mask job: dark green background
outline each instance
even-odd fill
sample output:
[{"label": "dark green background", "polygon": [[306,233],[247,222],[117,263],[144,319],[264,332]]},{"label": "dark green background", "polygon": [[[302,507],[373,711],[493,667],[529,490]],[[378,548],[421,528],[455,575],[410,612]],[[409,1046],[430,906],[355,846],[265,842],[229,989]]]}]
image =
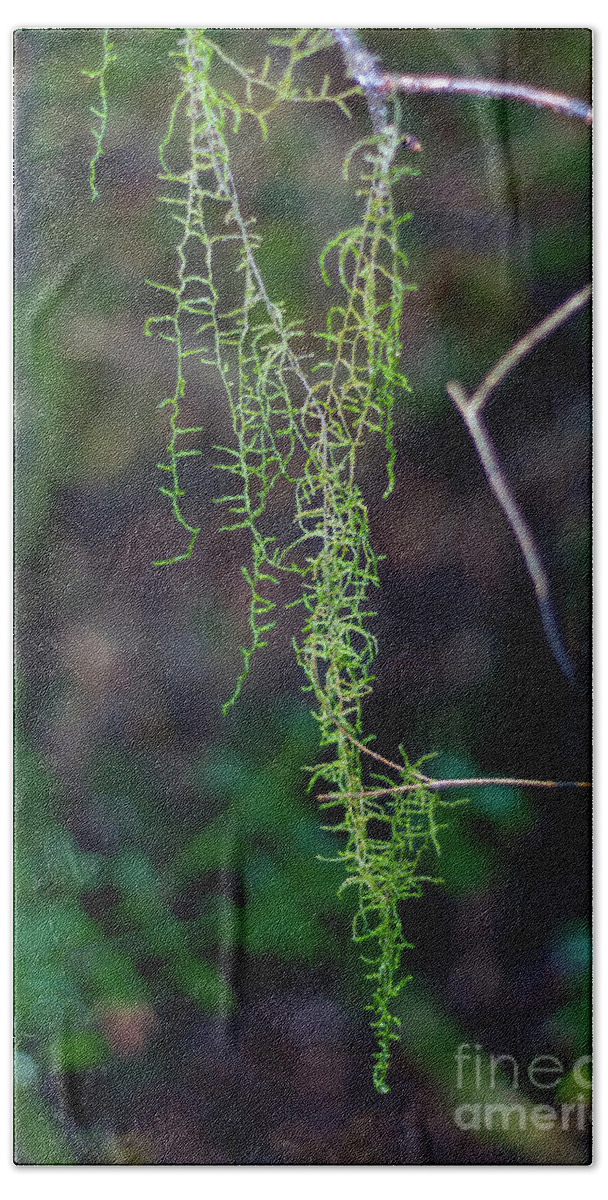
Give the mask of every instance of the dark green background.
[{"label": "dark green background", "polygon": [[[94,205],[87,190],[95,84],[80,73],[100,61],[99,30],[23,30],[16,35],[17,795],[17,1159],[33,1163],[568,1162],[587,1158],[587,1134],[477,1134],[457,1130],[456,1046],[462,1041],[516,1057],[530,1104],[577,1099],[573,1079],[542,1095],[525,1078],[535,1054],[556,1054],[567,1071],[589,1045],[589,801],[587,792],[476,791],[444,832],[440,871],[446,882],[403,911],[413,982],[402,994],[403,1038],[395,1052],[389,1097],[374,1095],[362,969],[349,939],[349,893],[338,899],[339,869],[315,858],[332,851],[301,769],[317,757],[316,732],[289,643],[297,615],[287,614],[228,718],[219,712],[236,675],[246,630],[245,545],[221,532],[211,446],[226,436],[226,415],[214,382],[192,373],[186,418],[204,426],[202,458],[187,460],[185,512],[203,528],[193,561],[158,570],[152,560],[181,547],[154,472],[168,435],[159,403],[173,388],[170,346],[143,338],[143,321],[163,303],[143,280],[174,281],[174,232],[159,196],[157,149],[178,84],[172,59],[177,30],[115,30],[117,61],[108,72],[109,122]],[[589,275],[590,134],[583,124],[513,103],[438,96],[403,99],[403,125],[423,143],[412,161],[422,173],[399,184],[398,209],[414,212],[405,232],[413,291],[406,298],[403,366],[413,390],[396,405],[397,486],[384,503],[383,455],[370,449],[364,471],[375,547],[382,554],[377,685],[365,717],[385,754],[440,752],[433,773],[589,778],[589,319],[581,314],[535,351],[497,393],[487,417],[510,477],[539,540],[580,684],[569,689],[544,643],[529,580],[443,385],[455,377],[471,388],[512,341],[585,282]],[[268,287],[311,330],[322,330],[327,299],[316,261],[324,242],[356,215],[356,199],[341,177],[341,159],[355,139],[369,132],[364,103],[354,102],[352,123],[328,108],[287,108],[271,120],[267,144],[246,120],[234,152],[244,211],[257,215]],[[588,99],[591,37],[586,30],[365,30],[362,35],[386,68],[514,78]],[[264,32],[220,30],[216,38],[244,63],[264,61]],[[336,50],[322,64],[341,88],[343,67]]]}]

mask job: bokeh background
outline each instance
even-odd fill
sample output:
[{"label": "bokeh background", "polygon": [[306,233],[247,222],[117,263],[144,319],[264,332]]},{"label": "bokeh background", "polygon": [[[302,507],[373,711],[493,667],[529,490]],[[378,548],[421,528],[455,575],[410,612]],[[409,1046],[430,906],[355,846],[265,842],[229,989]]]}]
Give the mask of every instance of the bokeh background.
[{"label": "bokeh background", "polygon": [[[94,205],[87,187],[96,84],[80,73],[100,62],[101,31],[39,28],[16,34],[17,800],[17,1161],[33,1163],[506,1163],[587,1161],[589,1094],[570,1069],[589,1049],[589,793],[480,789],[449,816],[439,869],[445,881],[403,911],[406,935],[416,945],[404,965],[415,977],[399,999],[403,1024],[386,1098],[373,1093],[363,970],[349,938],[349,892],[338,899],[339,869],[315,857],[333,852],[301,769],[317,758],[316,733],[290,647],[291,621],[280,625],[227,718],[219,710],[238,672],[246,622],[242,543],[221,532],[212,447],[227,429],[222,400],[212,381],[192,371],[188,417],[204,427],[201,458],[186,460],[187,512],[203,529],[193,560],[160,570],[152,560],[181,547],[154,469],[167,440],[165,415],[156,407],[173,388],[170,346],[142,337],[145,317],[163,309],[144,279],[173,282],[175,234],[159,195],[157,148],[178,83],[173,59],[178,30],[114,30],[117,57],[108,74],[109,122]],[[543,549],[566,642],[578,668],[576,689],[562,679],[542,636],[530,582],[443,385],[455,377],[471,388],[518,336],[589,279],[590,136],[583,124],[517,104],[445,96],[403,99],[402,125],[421,140],[417,175],[399,184],[399,210],[414,213],[406,229],[412,290],[406,300],[403,365],[413,390],[397,402],[397,492],[383,503],[383,454],[371,447],[364,468],[375,546],[382,555],[376,690],[367,707],[368,727],[391,758],[402,740],[411,758],[436,751],[434,773],[589,779],[589,317],[580,314],[534,352],[496,393],[488,419],[511,481]],[[322,329],[327,299],[316,261],[326,239],[352,221],[357,199],[341,178],[341,160],[353,141],[369,132],[364,102],[354,101],[352,122],[328,107],[283,109],[271,121],[268,143],[246,122],[235,153],[244,209],[258,218],[269,291],[311,330]],[[591,37],[587,30],[424,30],[363,30],[386,68],[511,78],[589,98]],[[506,1097],[514,1068],[506,1059],[494,1091],[488,1090],[490,1053],[515,1059],[526,1128],[458,1129],[457,1105]],[[247,64],[264,61],[265,31],[217,30],[222,45]],[[567,1132],[534,1128],[530,1105],[582,1103]],[[559,1058],[563,1077],[541,1093],[526,1072],[540,1054]],[[459,1089],[454,1054],[462,1042],[480,1059],[479,1087],[471,1058]],[[329,50],[321,63],[342,87],[341,57]]]}]

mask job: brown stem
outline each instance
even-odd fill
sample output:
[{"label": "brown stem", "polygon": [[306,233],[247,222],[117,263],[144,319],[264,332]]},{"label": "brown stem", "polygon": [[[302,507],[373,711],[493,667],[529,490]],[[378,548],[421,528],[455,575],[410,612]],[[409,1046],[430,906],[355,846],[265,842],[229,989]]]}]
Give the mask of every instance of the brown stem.
[{"label": "brown stem", "polygon": [[331,712],[332,719],[341,733],[362,752],[378,761],[390,769],[402,774],[404,767],[397,764],[386,758],[359,741],[346,727],[342,726]]},{"label": "brown stem", "polygon": [[[451,788],[490,786],[500,786],[542,788],[588,788],[592,785],[586,781],[574,781],[536,780],[520,778],[500,777],[476,777],[457,779],[431,780],[424,782],[425,790],[443,790]],[[322,794],[317,797],[319,801],[338,799],[345,796],[374,798],[417,790],[421,784],[417,783],[384,788],[365,790],[358,793],[335,792]]]},{"label": "brown stem", "polygon": [[378,88],[384,94],[397,91],[408,94],[455,94],[476,95],[491,99],[509,99],[524,102],[539,108],[548,109],[574,119],[581,120],[588,124],[592,123],[593,117],[590,105],[576,98],[521,83],[488,79],[457,77],[438,74],[382,74],[379,79]]},{"label": "brown stem", "polygon": [[[503,355],[487,374],[468,399],[468,408],[476,412],[482,410],[491,393],[525,356],[569,318],[586,305],[591,295],[590,283],[575,293],[523,336]],[[449,383],[447,389],[457,385]]]},{"label": "brown stem", "polygon": [[[334,713],[330,710],[329,715],[338,729],[345,737],[363,753],[375,759],[390,769],[402,774],[405,768],[391,761],[370,748],[360,741],[344,726],[340,722],[336,717]],[[319,680],[316,662],[316,656],[311,656],[311,665],[315,682],[319,693],[322,694],[323,690]],[[427,781],[429,777],[414,770],[414,773],[420,781]]]},{"label": "brown stem", "polygon": [[354,29],[332,28],[332,35],[341,48],[346,62],[348,74],[355,79],[365,95],[375,131],[379,132],[386,123],[385,97],[396,92],[407,94],[460,94],[481,96],[490,99],[503,99],[519,101],[591,124],[593,117],[590,105],[579,99],[530,85],[515,82],[432,74],[387,73],[380,68],[378,60],[363,44]]},{"label": "brown stem", "polygon": [[527,354],[588,302],[591,294],[591,286],[587,285],[568,299],[515,343],[487,374],[472,394],[468,396],[460,383],[453,381],[446,384],[446,391],[460,413],[470,435],[488,482],[518,544],[534,589],[543,628],[552,653],[562,672],[570,682],[574,682],[575,674],[573,666],[561,638],[551,599],[550,586],[534,536],[519,506],[502,468],[483,418],[483,409],[493,391]]},{"label": "brown stem", "polygon": [[334,39],[341,48],[346,64],[347,72],[361,88],[365,97],[375,133],[381,133],[387,123],[387,108],[381,83],[385,76],[379,71],[376,57],[364,46],[354,30],[345,28],[333,28],[331,32]]}]

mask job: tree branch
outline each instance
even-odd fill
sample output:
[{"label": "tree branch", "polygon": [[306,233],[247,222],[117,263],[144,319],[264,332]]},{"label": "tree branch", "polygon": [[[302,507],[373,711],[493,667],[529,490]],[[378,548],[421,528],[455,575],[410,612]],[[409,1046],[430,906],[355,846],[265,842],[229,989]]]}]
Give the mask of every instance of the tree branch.
[{"label": "tree branch", "polygon": [[[350,730],[338,720],[330,708],[329,715],[339,731],[361,752],[373,758],[395,772],[401,775],[406,768],[388,759],[372,749],[356,738]],[[312,670],[319,694],[323,693],[318,674],[316,659],[313,655],[311,659]],[[412,772],[421,783],[429,780],[428,776],[414,769]]]},{"label": "tree branch", "polygon": [[[591,285],[586,285],[553,311],[515,343],[487,374],[469,398],[469,406],[477,412],[483,408],[491,393],[525,356],[569,318],[586,305],[591,295]],[[448,383],[447,387],[454,386]]]},{"label": "tree branch", "polygon": [[453,788],[491,786],[505,786],[549,789],[562,788],[590,788],[591,784],[586,781],[570,781],[536,780],[521,778],[499,777],[475,777],[469,778],[434,780],[426,781],[419,783],[367,790],[352,793],[344,792],[333,792],[322,794],[316,798],[320,801],[342,798],[344,796],[374,798],[400,793],[415,791],[424,786],[425,790],[431,790],[435,791]]},{"label": "tree branch", "polygon": [[446,391],[460,413],[473,442],[488,482],[518,544],[534,589],[544,632],[552,653],[564,676],[572,683],[575,678],[574,668],[562,641],[552,603],[549,581],[531,529],[519,506],[502,468],[482,415],[484,406],[493,391],[522,359],[537,345],[586,304],[591,294],[591,288],[589,284],[571,297],[514,344],[485,377],[475,391],[469,397],[460,383],[452,381],[446,385]]},{"label": "tree branch", "polygon": [[345,28],[332,28],[330,32],[341,49],[346,63],[347,72],[361,88],[365,96],[375,134],[382,132],[388,122],[387,108],[383,94],[383,81],[386,77],[379,67],[377,58],[363,44],[354,30]]},{"label": "tree branch", "polygon": [[381,94],[399,92],[409,94],[460,94],[481,96],[490,99],[503,99],[520,101],[538,108],[548,109],[565,116],[591,124],[593,119],[591,107],[584,101],[558,93],[515,82],[430,74],[426,75],[406,74],[380,74],[376,85]]},{"label": "tree branch", "polygon": [[[375,132],[380,132],[387,122],[385,98],[397,92],[405,94],[459,94],[481,96],[490,99],[508,99],[522,102],[591,124],[593,119],[592,106],[576,98],[516,82],[432,74],[389,73],[382,70],[377,57],[365,47],[354,30],[343,28],[332,28],[331,33],[343,52],[349,74],[361,88],[366,98]],[[409,148],[421,148],[418,143]]]}]

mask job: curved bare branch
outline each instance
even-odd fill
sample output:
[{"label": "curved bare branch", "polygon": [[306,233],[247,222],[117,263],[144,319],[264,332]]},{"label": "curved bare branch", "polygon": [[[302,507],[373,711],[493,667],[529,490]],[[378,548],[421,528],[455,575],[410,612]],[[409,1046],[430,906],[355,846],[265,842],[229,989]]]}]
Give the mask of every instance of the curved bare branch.
[{"label": "curved bare branch", "polygon": [[381,93],[399,92],[409,94],[463,94],[471,96],[481,96],[488,99],[504,99],[524,102],[538,108],[548,109],[567,117],[591,124],[593,119],[591,106],[576,98],[516,82],[464,77],[455,77],[439,74],[390,74],[383,77],[378,86]]},{"label": "curved bare branch", "polygon": [[[539,780],[511,777],[473,777],[467,778],[433,780],[425,781],[423,787],[428,791],[434,791],[467,787],[496,786],[523,787],[539,789],[576,788],[590,788],[591,784],[587,781],[569,781]],[[355,793],[329,793],[318,795],[317,800],[322,801],[338,798],[348,794],[354,798],[361,796],[368,798],[378,798],[394,794],[415,791],[420,787],[419,783],[367,790]]]},{"label": "curved bare branch", "polygon": [[374,127],[377,133],[386,121],[385,98],[397,92],[404,94],[457,94],[483,97],[489,99],[504,99],[522,102],[592,125],[593,115],[591,106],[577,98],[522,83],[472,77],[458,77],[437,73],[427,74],[389,73],[382,70],[377,59],[363,44],[354,29],[334,28],[330,32],[343,51],[349,75],[354,78],[365,94]]}]

